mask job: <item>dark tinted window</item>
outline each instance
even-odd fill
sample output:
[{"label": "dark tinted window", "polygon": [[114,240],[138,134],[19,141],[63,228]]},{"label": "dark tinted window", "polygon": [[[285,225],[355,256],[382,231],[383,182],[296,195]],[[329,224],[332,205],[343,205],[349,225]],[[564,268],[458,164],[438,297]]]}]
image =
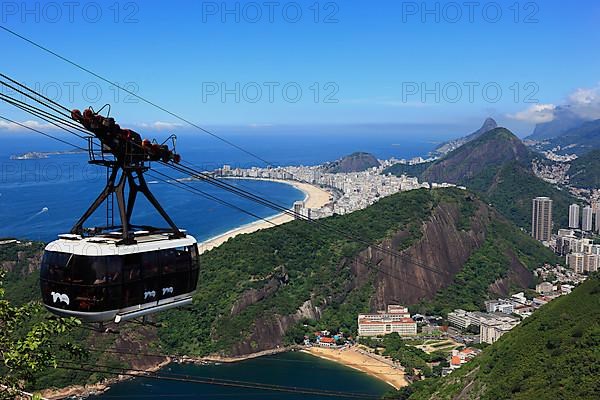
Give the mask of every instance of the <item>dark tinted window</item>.
[{"label": "dark tinted window", "polygon": [[107,256],[103,257],[105,262],[105,280],[107,284],[119,284],[122,282],[123,278],[122,272],[123,268],[123,256]]},{"label": "dark tinted window", "polygon": [[96,281],[97,277],[96,271],[92,268],[92,264],[90,258],[91,257],[87,257],[78,255],[74,255],[71,260],[69,267],[69,272],[71,279],[71,283],[77,284],[92,285]]},{"label": "dark tinted window", "polygon": [[67,253],[63,253],[49,251],[44,254],[42,262],[42,268],[41,274],[44,278],[59,282],[63,282],[68,278],[67,273],[67,266],[69,259],[71,255]]},{"label": "dark tinted window", "polygon": [[143,284],[140,280],[136,282],[130,282],[123,285],[122,291],[123,307],[127,307],[143,303],[143,295],[144,289]]},{"label": "dark tinted window", "polygon": [[196,244],[189,246],[192,262],[192,268],[199,268],[199,256],[198,249]]},{"label": "dark tinted window", "polygon": [[163,250],[159,252],[159,263],[162,268],[162,274],[170,274],[175,272],[176,254],[176,249],[166,249],[168,250]]},{"label": "dark tinted window", "polygon": [[[120,270],[122,263],[117,256],[88,256],[74,255],[69,265],[69,274],[73,283],[87,285],[100,285],[111,284],[116,267]],[[117,277],[120,279],[120,271]]]},{"label": "dark tinted window", "polygon": [[138,254],[131,254],[124,256],[123,279],[124,282],[136,281],[141,278],[141,256],[138,252]]},{"label": "dark tinted window", "polygon": [[50,258],[49,252],[45,252],[42,258],[40,269],[40,277],[43,279],[48,279],[49,271],[49,256]]},{"label": "dark tinted window", "polygon": [[146,253],[141,253],[142,273],[142,278],[152,277],[157,275],[159,270],[158,266],[159,266],[156,252],[150,252]]},{"label": "dark tinted window", "polygon": [[197,269],[195,269],[191,271],[190,275],[189,286],[189,290],[190,292],[196,290],[196,287],[198,282],[199,270]]},{"label": "dark tinted window", "polygon": [[191,263],[191,256],[189,247],[181,247],[175,249],[176,257],[176,267],[177,271],[185,271],[190,269]]}]

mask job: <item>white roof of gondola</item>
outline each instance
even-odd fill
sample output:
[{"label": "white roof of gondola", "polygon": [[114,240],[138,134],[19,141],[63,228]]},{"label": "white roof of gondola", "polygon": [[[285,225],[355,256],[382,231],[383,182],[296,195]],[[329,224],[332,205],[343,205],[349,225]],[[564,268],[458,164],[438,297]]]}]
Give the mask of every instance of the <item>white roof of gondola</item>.
[{"label": "white roof of gondola", "polygon": [[146,232],[136,232],[135,238],[137,243],[129,245],[119,244],[121,237],[115,234],[87,237],[82,237],[78,235],[69,234],[59,235],[59,239],[49,243],[44,250],[49,251],[53,251],[78,255],[91,256],[98,256],[123,255],[140,253],[167,249],[192,245],[196,243],[196,239],[188,234],[184,238],[170,239],[168,234],[150,234]]}]

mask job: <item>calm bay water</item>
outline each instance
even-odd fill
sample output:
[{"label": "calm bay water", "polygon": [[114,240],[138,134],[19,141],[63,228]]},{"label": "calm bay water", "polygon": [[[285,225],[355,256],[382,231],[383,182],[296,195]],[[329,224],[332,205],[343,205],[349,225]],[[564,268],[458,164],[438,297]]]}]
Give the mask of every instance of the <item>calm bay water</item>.
[{"label": "calm bay water", "polygon": [[[163,369],[161,373],[187,375],[198,378],[207,377],[292,387],[373,395],[380,395],[393,388],[385,383],[359,371],[302,353],[292,352],[243,361],[238,363],[215,365],[184,365],[172,364]],[[202,384],[166,381],[147,378],[136,378],[115,385],[103,395],[90,397],[90,399],[107,400],[113,398],[127,398],[145,400],[164,398],[203,399],[218,399],[225,398],[255,400],[272,399],[292,400],[310,399],[348,399],[348,397],[334,397],[230,387]]]}]

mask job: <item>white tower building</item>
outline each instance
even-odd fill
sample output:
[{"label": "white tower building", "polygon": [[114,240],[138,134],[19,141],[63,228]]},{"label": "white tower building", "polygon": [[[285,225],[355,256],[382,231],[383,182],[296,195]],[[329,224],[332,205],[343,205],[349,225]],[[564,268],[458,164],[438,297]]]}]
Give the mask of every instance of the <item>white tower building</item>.
[{"label": "white tower building", "polygon": [[582,224],[581,229],[584,231],[592,231],[593,216],[593,212],[591,206],[587,206],[583,208],[582,215]]},{"label": "white tower building", "polygon": [[532,235],[536,240],[545,241],[549,241],[551,237],[552,227],[552,200],[547,197],[537,197],[533,199],[532,210]]},{"label": "white tower building", "polygon": [[569,228],[574,229],[575,229],[579,228],[580,214],[580,206],[576,204],[572,204],[569,208]]}]

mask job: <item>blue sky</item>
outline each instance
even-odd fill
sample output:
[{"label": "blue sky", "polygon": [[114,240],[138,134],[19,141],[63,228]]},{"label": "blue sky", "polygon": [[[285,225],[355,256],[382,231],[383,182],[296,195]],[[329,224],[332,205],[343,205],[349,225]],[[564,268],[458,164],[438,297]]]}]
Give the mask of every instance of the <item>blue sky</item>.
[{"label": "blue sky", "polygon": [[[478,2],[470,8],[462,2],[344,1],[251,2],[151,1],[81,2],[69,9],[64,3],[2,2],[0,23],[126,87],[204,126],[225,128],[232,126],[277,130],[277,126],[372,125],[399,125],[416,124],[438,126],[439,132],[475,128],[489,115],[522,136],[529,134],[535,122],[546,121],[553,107],[573,101],[574,95],[585,92],[584,101],[596,101],[600,76],[600,29],[600,2],[579,0],[571,3],[555,0]],[[1,71],[40,89],[70,107],[100,106],[109,101],[118,119],[138,126],[161,128],[179,122],[165,113],[111,89],[108,85],[0,30]],[[22,120],[27,117],[0,105],[1,113]]]}]

